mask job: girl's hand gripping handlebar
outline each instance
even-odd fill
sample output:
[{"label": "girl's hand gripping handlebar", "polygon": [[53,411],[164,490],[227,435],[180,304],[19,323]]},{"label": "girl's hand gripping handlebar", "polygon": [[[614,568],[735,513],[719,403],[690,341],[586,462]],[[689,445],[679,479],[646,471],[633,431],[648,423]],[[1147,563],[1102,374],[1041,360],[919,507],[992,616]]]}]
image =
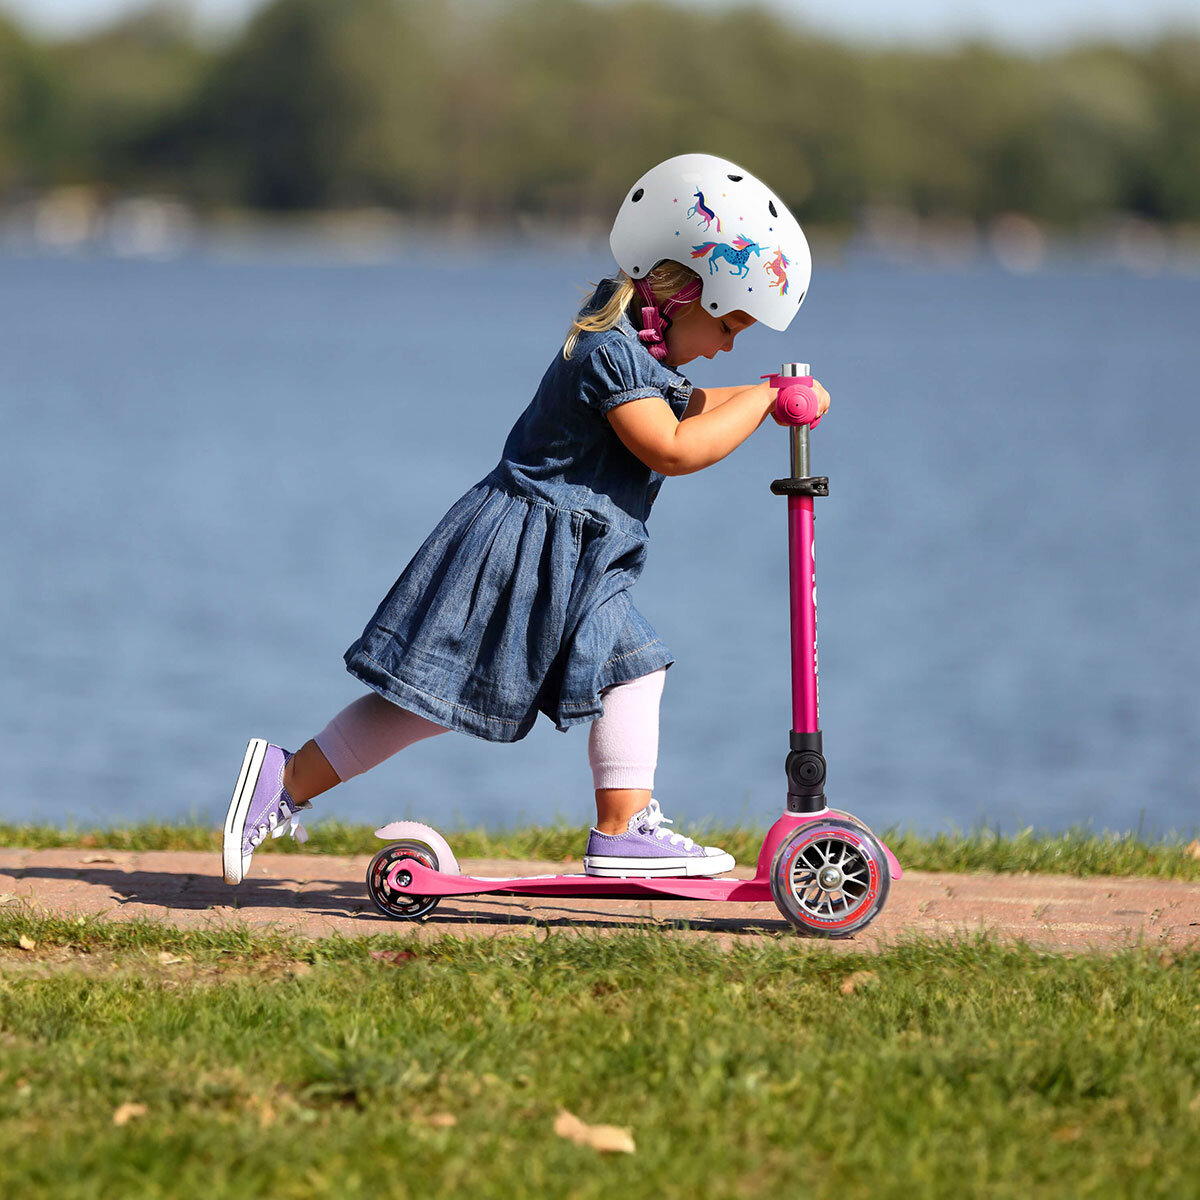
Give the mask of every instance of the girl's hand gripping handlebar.
[{"label": "girl's hand gripping handlebar", "polygon": [[778,389],[773,416],[777,423],[790,426],[807,425],[814,429],[822,418],[820,398],[814,387],[814,381],[811,375],[798,376],[773,374],[762,376],[772,388]]}]

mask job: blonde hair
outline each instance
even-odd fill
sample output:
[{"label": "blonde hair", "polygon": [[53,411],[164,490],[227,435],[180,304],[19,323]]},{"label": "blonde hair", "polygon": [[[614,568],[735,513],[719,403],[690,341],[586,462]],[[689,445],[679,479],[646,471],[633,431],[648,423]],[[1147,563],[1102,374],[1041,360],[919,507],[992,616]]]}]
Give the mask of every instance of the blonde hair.
[{"label": "blonde hair", "polygon": [[[581,312],[577,314],[571,325],[562,351],[564,359],[570,359],[580,335],[585,332],[605,331],[617,327],[630,305],[639,299],[632,278],[621,270],[616,277],[616,287],[606,302],[598,309],[585,315]],[[665,259],[644,276],[660,305],[700,277],[695,272],[682,264]]]}]

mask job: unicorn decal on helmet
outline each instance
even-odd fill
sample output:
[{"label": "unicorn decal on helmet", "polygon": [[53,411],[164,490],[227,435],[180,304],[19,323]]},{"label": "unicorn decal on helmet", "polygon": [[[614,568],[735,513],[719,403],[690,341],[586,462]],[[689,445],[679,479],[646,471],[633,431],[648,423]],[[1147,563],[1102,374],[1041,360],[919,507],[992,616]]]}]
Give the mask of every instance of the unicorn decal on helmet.
[{"label": "unicorn decal on helmet", "polygon": [[697,189],[694,193],[697,202],[687,212],[688,219],[699,214],[703,223],[704,232],[707,232],[712,222],[716,220],[717,232],[721,232],[721,223],[719,218],[713,210],[706,205],[703,193]]},{"label": "unicorn decal on helmet", "polygon": [[715,271],[717,260],[724,258],[730,265],[735,276],[744,277],[749,273],[748,259],[751,253],[760,254],[763,248],[755,242],[739,234],[732,244],[709,242],[694,246],[691,255],[692,259],[707,256],[710,275]]},{"label": "unicorn decal on helmet", "polygon": [[786,257],[781,249],[777,247],[774,257],[765,266],[766,273],[775,275],[775,280],[769,282],[769,287],[780,287],[780,296],[788,295],[788,280],[786,269],[790,264],[790,260]]}]

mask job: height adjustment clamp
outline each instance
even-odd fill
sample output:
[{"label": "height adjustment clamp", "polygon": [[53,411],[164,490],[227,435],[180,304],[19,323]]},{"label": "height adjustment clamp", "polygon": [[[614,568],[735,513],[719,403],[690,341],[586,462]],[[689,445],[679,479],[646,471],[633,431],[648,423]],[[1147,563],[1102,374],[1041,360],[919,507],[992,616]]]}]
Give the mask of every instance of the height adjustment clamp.
[{"label": "height adjustment clamp", "polygon": [[774,480],[770,485],[770,490],[777,495],[801,495],[813,497],[827,497],[829,493],[829,482],[828,477],[806,477],[802,478],[787,478]]}]

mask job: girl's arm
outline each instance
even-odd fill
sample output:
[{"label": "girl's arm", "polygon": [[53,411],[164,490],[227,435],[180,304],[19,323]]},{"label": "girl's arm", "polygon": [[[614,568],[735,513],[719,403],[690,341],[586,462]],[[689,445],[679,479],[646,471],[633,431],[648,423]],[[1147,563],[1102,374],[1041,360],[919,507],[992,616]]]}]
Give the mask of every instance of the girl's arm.
[{"label": "girl's arm", "polygon": [[743,386],[712,388],[693,388],[687,407],[681,419],[686,420],[718,407],[746,388]]},{"label": "girl's arm", "polygon": [[[666,401],[658,396],[646,397],[619,405],[607,412],[607,418],[623,444],[648,467],[666,476],[690,474],[720,461],[751,435],[774,409],[777,390],[761,383],[738,388],[706,389],[702,411],[690,417],[691,402],[682,420],[677,420]],[[822,414],[829,408],[829,394],[819,382],[814,381]],[[707,403],[711,396],[723,397],[719,403]]]},{"label": "girl's arm", "polygon": [[732,393],[721,403],[684,420],[678,420],[664,399],[654,395],[622,404],[607,413],[608,420],[625,446],[648,467],[666,476],[684,475],[698,471],[724,458],[754,432],[774,407],[776,390],[763,383],[741,388],[712,390]]}]

